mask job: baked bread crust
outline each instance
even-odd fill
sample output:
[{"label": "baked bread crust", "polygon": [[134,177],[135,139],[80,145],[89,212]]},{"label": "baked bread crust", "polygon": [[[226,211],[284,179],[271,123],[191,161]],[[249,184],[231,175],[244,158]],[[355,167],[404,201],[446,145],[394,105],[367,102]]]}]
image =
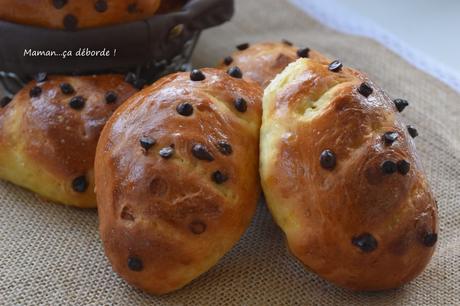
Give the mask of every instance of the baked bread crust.
[{"label": "baked bread crust", "polygon": [[[32,81],[17,93],[13,100],[0,109],[0,178],[7,180],[31,190],[51,201],[81,207],[96,207],[96,201],[94,190],[93,166],[97,142],[102,128],[115,109],[126,99],[137,91],[130,84],[126,83],[122,75],[101,75],[97,76],[48,76],[41,82]],[[113,94],[109,104],[106,95],[111,92],[116,95],[115,101]]]},{"label": "baked bread crust", "polygon": [[289,64],[299,58],[299,55],[308,57],[314,60],[327,63],[329,61],[325,56],[316,51],[306,48],[300,49],[294,46],[289,41],[283,42],[265,42],[253,44],[244,44],[237,46],[238,50],[222,60],[218,66],[221,69],[227,69],[232,66],[237,66],[242,70],[244,79],[256,82],[264,88],[268,86],[271,80]]},{"label": "baked bread crust", "polygon": [[263,102],[263,122],[261,130],[261,154],[260,167],[262,183],[268,205],[276,221],[286,235],[289,250],[307,267],[324,278],[342,287],[357,290],[380,290],[398,287],[412,279],[422,272],[433,254],[438,231],[436,204],[415,152],[415,145],[392,100],[362,73],[343,67],[334,72],[326,65],[307,59],[299,59],[284,70],[265,91]]},{"label": "baked bread crust", "polygon": [[179,289],[212,267],[239,239],[249,224],[255,210],[259,194],[258,163],[258,146],[261,115],[261,91],[259,86],[231,76],[223,71],[215,69],[205,69],[189,73],[177,73],[165,77],[135,95],[119,108],[103,130],[97,150],[95,168],[98,205],[100,221],[100,232],[106,253],[115,271],[130,283],[151,293],[162,294]]},{"label": "baked bread crust", "polygon": [[73,30],[87,28],[92,28],[124,23],[144,19],[153,16],[160,6],[160,0],[117,0],[113,1],[99,0],[26,0],[19,1],[13,0],[0,0],[0,20],[10,21],[15,23],[54,29],[62,29]]}]

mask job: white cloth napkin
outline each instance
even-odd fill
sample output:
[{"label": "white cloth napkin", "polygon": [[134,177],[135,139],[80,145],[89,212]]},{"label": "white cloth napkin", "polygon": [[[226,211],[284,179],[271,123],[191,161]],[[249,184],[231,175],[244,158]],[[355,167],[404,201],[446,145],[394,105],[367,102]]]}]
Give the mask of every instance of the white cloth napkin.
[{"label": "white cloth napkin", "polygon": [[[459,72],[436,59],[436,58],[403,40],[400,35],[379,25],[371,19],[352,9],[351,5],[345,1],[335,0],[289,0],[295,5],[325,25],[342,32],[350,34],[365,36],[376,40],[405,59],[413,65],[437,78],[450,86],[460,93],[460,74]],[[438,47],[443,48],[450,48],[449,41],[457,39],[453,37],[446,37],[446,44]],[[420,16],[420,22],[429,22],[429,21]],[[393,16],[388,16],[388,18],[396,18]],[[445,35],[442,32],[438,35]],[[376,6],[381,5],[376,2]]]}]

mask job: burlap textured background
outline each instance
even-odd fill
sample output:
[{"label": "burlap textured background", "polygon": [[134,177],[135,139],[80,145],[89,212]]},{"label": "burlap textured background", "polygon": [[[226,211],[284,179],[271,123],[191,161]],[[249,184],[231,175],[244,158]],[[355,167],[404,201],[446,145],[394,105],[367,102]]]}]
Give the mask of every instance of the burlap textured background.
[{"label": "burlap textured background", "polygon": [[353,293],[336,288],[306,270],[289,255],[283,244],[283,236],[274,224],[265,207],[261,205],[251,226],[238,245],[213,269],[182,290],[162,297],[152,297],[132,288],[111,271],[98,238],[96,211],[75,209],[42,202],[31,193],[4,182],[0,182],[0,305],[56,305],[60,304],[95,305],[288,305],[460,305],[460,144],[459,140],[460,95],[433,78],[417,70],[384,47],[368,39],[343,35],[327,29],[295,9],[283,0],[267,0],[259,1],[239,0],[236,16],[231,23],[204,33],[194,56],[196,66],[213,65],[220,58],[232,51],[235,45],[242,42],[287,38],[300,45],[315,48],[334,58],[341,58],[346,65],[353,66],[366,72],[392,95],[408,99],[412,105],[402,113],[408,121],[418,127],[420,135],[416,140],[417,148],[439,203],[440,231],[437,251],[426,271],[414,281],[400,289],[377,293]]}]

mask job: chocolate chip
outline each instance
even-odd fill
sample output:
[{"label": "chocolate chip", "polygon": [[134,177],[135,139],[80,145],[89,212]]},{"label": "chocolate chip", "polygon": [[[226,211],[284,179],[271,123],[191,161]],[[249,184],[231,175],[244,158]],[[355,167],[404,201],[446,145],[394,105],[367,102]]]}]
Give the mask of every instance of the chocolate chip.
[{"label": "chocolate chip", "polygon": [[115,103],[116,102],[118,97],[116,93],[112,91],[107,91],[105,95],[105,99],[107,104]]},{"label": "chocolate chip", "polygon": [[226,56],[228,57],[225,57],[223,61],[226,66],[227,64],[227,66],[231,64],[233,62],[233,58],[230,56]]},{"label": "chocolate chip", "polygon": [[205,146],[201,144],[195,144],[192,148],[192,153],[196,158],[200,160],[213,161],[214,159],[214,158],[209,152]]},{"label": "chocolate chip", "polygon": [[367,98],[371,93],[372,95],[373,90],[368,83],[364,82],[359,86],[358,91],[358,92],[362,95]]},{"label": "chocolate chip", "polygon": [[106,0],[98,0],[97,2],[96,0],[94,7],[96,11],[101,13],[106,11],[108,8],[108,6]]},{"label": "chocolate chip", "polygon": [[73,31],[77,29],[78,21],[78,20],[74,15],[70,14],[69,14],[65,16],[63,21],[64,27],[65,29],[69,31]]},{"label": "chocolate chip", "polygon": [[321,166],[325,169],[331,170],[335,168],[336,164],[336,157],[334,153],[331,150],[327,149],[323,151],[320,156],[320,162]]},{"label": "chocolate chip", "polygon": [[335,60],[329,64],[328,69],[333,72],[338,72],[342,69],[343,65],[339,60]]},{"label": "chocolate chip", "polygon": [[169,159],[174,153],[174,148],[170,146],[166,147],[165,147],[161,149],[160,148],[159,154],[162,158],[167,159]]},{"label": "chocolate chip", "polygon": [[141,259],[137,257],[133,256],[130,256],[127,263],[128,267],[130,270],[138,272],[142,270],[143,268],[143,263]]},{"label": "chocolate chip", "polygon": [[192,105],[189,103],[182,103],[178,105],[177,104],[176,110],[180,115],[184,116],[188,116],[192,115],[194,110]]},{"label": "chocolate chip", "polygon": [[309,56],[310,49],[308,48],[301,48],[297,50],[297,56],[301,58],[308,58]]},{"label": "chocolate chip", "polygon": [[73,190],[77,192],[82,193],[86,191],[88,187],[88,183],[86,177],[84,176],[79,176],[72,181],[72,186]]},{"label": "chocolate chip", "polygon": [[407,100],[401,99],[396,99],[392,101],[394,102],[394,103],[398,111],[398,112],[402,112],[408,105],[409,107],[409,104]]},{"label": "chocolate chip", "polygon": [[384,161],[381,165],[381,169],[384,174],[391,174],[396,172],[397,170],[397,164],[394,162],[390,160],[386,160],[388,161]]},{"label": "chocolate chip", "polygon": [[410,170],[410,163],[405,160],[401,160],[397,162],[397,166],[398,172],[402,174],[402,175],[406,175]]},{"label": "chocolate chip", "polygon": [[238,45],[237,44],[236,48],[241,51],[246,49],[249,48],[250,44],[249,46],[249,43],[243,43]]},{"label": "chocolate chip", "polygon": [[61,92],[64,94],[69,95],[74,93],[74,88],[68,83],[61,83],[60,86]]},{"label": "chocolate chip", "polygon": [[73,109],[77,110],[81,110],[85,105],[85,99],[81,96],[75,96],[74,98],[73,96],[69,102],[69,106]]},{"label": "chocolate chip", "polygon": [[288,40],[284,39],[282,39],[282,43],[289,46],[293,46],[293,43]]},{"label": "chocolate chip", "polygon": [[53,5],[56,9],[60,9],[66,5],[68,1],[69,0],[53,0]]},{"label": "chocolate chip", "polygon": [[370,234],[368,233],[363,233],[362,235],[356,236],[352,238],[352,244],[358,247],[364,252],[368,253],[373,251],[377,248],[378,244],[377,240]]},{"label": "chocolate chip", "polygon": [[127,6],[127,11],[130,13],[135,13],[137,10],[137,3],[132,3]]},{"label": "chocolate chip", "polygon": [[202,71],[201,71],[198,69],[193,69],[190,74],[190,79],[193,81],[201,81],[205,80],[205,76]]},{"label": "chocolate chip", "polygon": [[413,126],[409,125],[407,127],[408,132],[412,138],[414,138],[418,136],[419,135],[417,130]]},{"label": "chocolate chip", "polygon": [[2,108],[8,105],[12,100],[11,98],[4,96],[6,97],[3,97],[0,101],[0,107]]},{"label": "chocolate chip", "polygon": [[234,105],[235,107],[238,111],[243,113],[246,112],[247,108],[247,103],[245,99],[240,97],[234,101]]},{"label": "chocolate chip", "polygon": [[425,233],[424,237],[423,235],[423,241],[422,239],[423,244],[427,247],[432,247],[436,244],[437,240],[437,234],[435,233]]},{"label": "chocolate chip", "polygon": [[227,70],[227,73],[231,76],[235,78],[242,78],[243,74],[239,67],[235,66],[232,67]]},{"label": "chocolate chip", "polygon": [[220,171],[218,170],[214,172],[213,172],[211,177],[214,182],[218,184],[221,184],[228,180],[228,176]]},{"label": "chocolate chip", "polygon": [[218,145],[218,150],[224,155],[228,155],[232,154],[233,150],[231,145],[224,141],[220,141],[216,144]]},{"label": "chocolate chip", "polygon": [[32,97],[39,97],[41,95],[42,91],[41,87],[35,86],[29,91],[29,95],[32,99]]},{"label": "chocolate chip", "polygon": [[37,73],[34,77],[34,78],[37,83],[44,82],[47,78],[47,73],[45,72],[41,72]]},{"label": "chocolate chip", "polygon": [[193,222],[189,224],[189,230],[193,233],[198,235],[203,233],[206,229],[206,224],[200,221],[193,221]]},{"label": "chocolate chip", "polygon": [[384,140],[386,144],[391,145],[398,137],[398,133],[393,131],[389,131],[389,132],[384,133]]},{"label": "chocolate chip", "polygon": [[150,149],[151,147],[155,145],[156,141],[155,139],[144,136],[142,138],[141,136],[140,143],[141,147],[145,149],[146,151]]}]

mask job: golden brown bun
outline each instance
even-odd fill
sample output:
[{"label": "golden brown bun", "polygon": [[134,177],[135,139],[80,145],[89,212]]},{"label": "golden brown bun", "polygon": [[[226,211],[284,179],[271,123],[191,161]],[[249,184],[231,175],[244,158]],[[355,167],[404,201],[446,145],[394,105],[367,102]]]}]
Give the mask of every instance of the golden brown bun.
[{"label": "golden brown bun", "polygon": [[128,0],[27,0],[15,1],[17,0],[0,0],[0,20],[4,20],[16,23],[48,28],[73,30],[87,28],[91,28],[123,23],[144,19],[153,16],[160,6],[160,0],[138,0],[136,1]]},{"label": "golden brown bun", "polygon": [[[258,161],[258,145],[261,115],[261,92],[259,86],[231,77],[223,71],[215,69],[203,69],[205,80],[192,82],[189,73],[178,73],[167,76],[132,97],[116,112],[102,132],[96,155],[95,172],[101,235],[107,255],[115,271],[130,283],[151,293],[162,294],[179,289],[210,268],[236,243],[249,224],[254,212],[259,194]],[[209,153],[198,151],[194,155],[193,148],[200,149],[199,143]],[[187,103],[194,108],[184,107]]]},{"label": "golden brown bun", "polygon": [[[93,166],[96,147],[100,132],[106,121],[120,104],[137,90],[123,80],[123,75],[101,75],[76,77],[60,76],[48,76],[44,82],[31,82],[18,92],[12,101],[0,109],[0,179],[4,179],[29,189],[52,201],[80,207],[96,207],[96,198],[94,192]],[[118,98],[112,103],[107,103],[105,95],[110,91],[114,92]],[[65,94],[61,88],[61,84],[69,83],[75,92]],[[84,107],[77,97],[84,97]],[[69,92],[68,88],[64,84],[64,91]],[[40,94],[36,88],[42,89]]]},{"label": "golden brown bun", "polygon": [[[362,74],[346,67],[336,72],[328,71],[328,66],[308,59],[300,59],[287,67],[265,90],[263,102],[263,122],[261,132],[261,162],[260,167],[262,183],[268,205],[276,221],[285,233],[290,251],[309,268],[322,277],[342,287],[358,290],[380,290],[397,287],[411,280],[424,270],[433,253],[438,231],[436,205],[416,155],[414,143],[396,110],[395,103],[380,89]],[[336,158],[329,158],[324,150],[330,150]],[[369,87],[374,91],[369,96]],[[385,136],[386,132],[396,132]]]},{"label": "golden brown bun", "polygon": [[279,73],[290,63],[296,60],[301,56],[307,56],[315,61],[328,62],[327,58],[318,52],[312,50],[294,47],[290,42],[268,42],[252,44],[242,44],[236,47],[239,49],[230,56],[223,59],[219,66],[222,69],[227,69],[232,66],[237,66],[242,70],[244,79],[254,81],[264,88],[268,86],[271,80]]}]

